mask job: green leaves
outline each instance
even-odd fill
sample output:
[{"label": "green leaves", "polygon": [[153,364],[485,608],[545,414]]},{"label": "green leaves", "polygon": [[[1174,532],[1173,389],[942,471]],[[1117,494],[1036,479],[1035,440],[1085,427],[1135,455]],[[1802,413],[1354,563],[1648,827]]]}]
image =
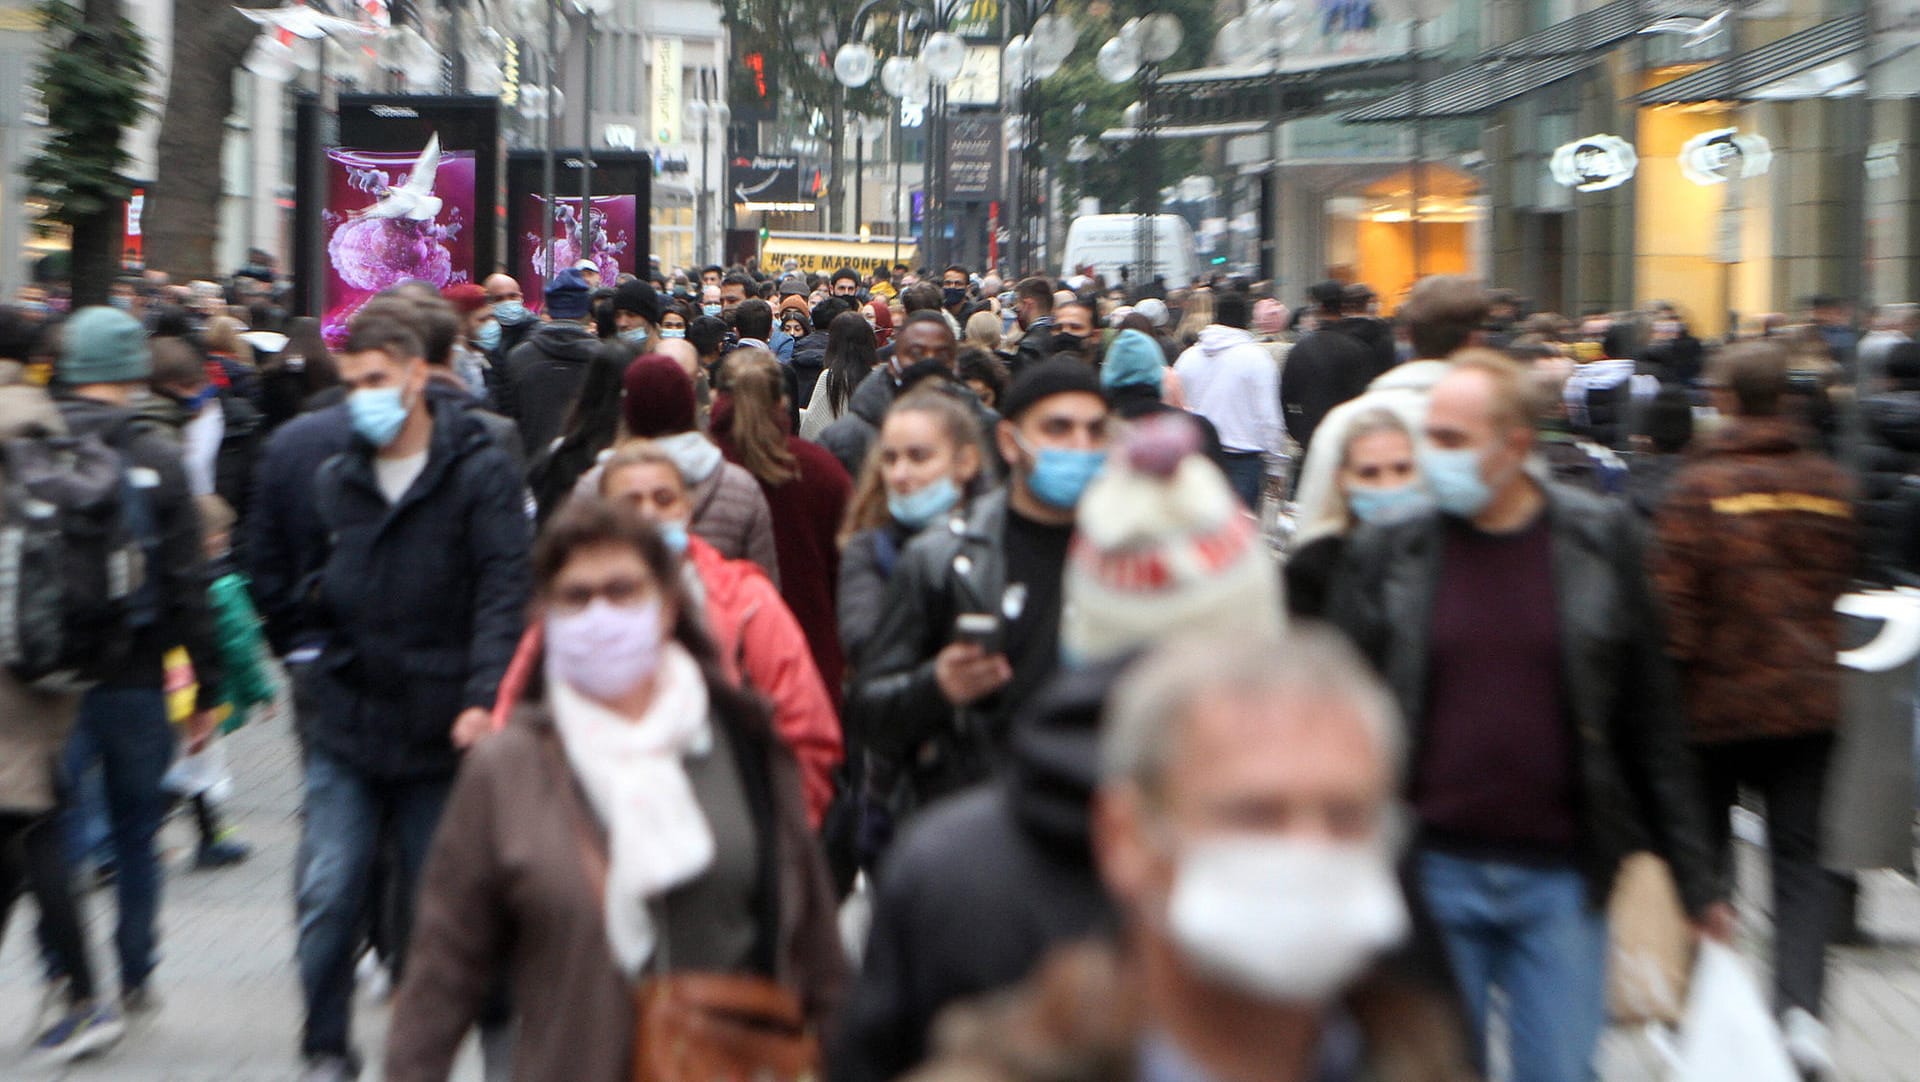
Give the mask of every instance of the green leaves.
[{"label": "green leaves", "polygon": [[121,16],[114,0],[88,0],[90,5],[102,5],[85,12],[61,0],[49,0],[41,6],[51,42],[35,76],[47,116],[49,133],[38,155],[22,169],[35,195],[47,201],[52,218],[68,225],[111,211],[129,196],[132,187],[122,173],[128,158],[121,146],[123,130],[137,123],[148,110],[146,90],[150,72],[146,44],[135,25]]}]

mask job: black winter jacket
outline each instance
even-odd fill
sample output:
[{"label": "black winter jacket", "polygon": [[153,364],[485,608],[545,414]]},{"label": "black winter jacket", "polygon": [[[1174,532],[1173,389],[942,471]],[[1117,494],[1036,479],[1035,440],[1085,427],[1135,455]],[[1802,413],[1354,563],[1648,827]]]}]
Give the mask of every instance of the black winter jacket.
[{"label": "black winter jacket", "polygon": [[[1557,485],[1546,488],[1569,725],[1574,726],[1582,835],[1576,856],[1595,906],[1605,906],[1620,858],[1647,847],[1668,860],[1690,912],[1725,897],[1707,841],[1694,761],[1684,741],[1676,675],[1666,656],[1666,637],[1647,573],[1642,532],[1634,514],[1622,504]],[[1428,677],[1428,638],[1445,537],[1438,513],[1393,523],[1363,526],[1351,535],[1332,590],[1327,617],[1350,636],[1386,679],[1403,709],[1413,746],[1407,762],[1418,763]]]},{"label": "black winter jacket", "polygon": [[817,329],[793,343],[790,366],[796,378],[796,401],[803,404],[811,401],[815,384],[825,367],[825,352],[829,336],[825,329]]},{"label": "black winter jacket", "polygon": [[523,447],[544,448],[559,434],[585,376],[587,365],[600,340],[586,327],[574,322],[554,322],[540,326],[509,354],[498,400],[502,413],[519,423]]},{"label": "black winter jacket", "polygon": [[951,640],[955,617],[964,612],[1002,613],[1006,566],[1003,548],[1008,506],[1005,489],[975,499],[965,520],[925,529],[906,546],[894,568],[878,624],[873,628],[843,709],[849,741],[890,763],[908,765],[915,793],[924,801],[986,778],[1004,745],[1010,705],[993,696],[970,708],[954,708],[939,690],[934,673],[934,658]]},{"label": "black winter jacket", "polygon": [[1859,441],[1860,496],[1859,515],[1863,530],[1863,546],[1868,575],[1883,583],[1920,574],[1920,390],[1888,392],[1864,398],[1860,404]]},{"label": "black winter jacket", "polygon": [[72,436],[93,435],[120,453],[127,469],[145,469],[158,476],[151,507],[156,531],[154,561],[147,571],[157,591],[158,615],[152,625],[137,632],[126,670],[108,686],[157,690],[164,686],[164,655],[175,646],[185,646],[198,680],[197,709],[217,708],[225,676],[208,601],[209,578],[198,511],[193,503],[176,435],[162,423],[138,415],[133,410],[74,395],[59,394],[55,401]]},{"label": "black winter jacket", "polygon": [[858,659],[879,623],[884,610],[888,584],[902,551],[915,535],[891,519],[884,525],[861,531],[848,539],[841,553],[836,612],[844,655],[850,659]]},{"label": "black winter jacket", "polygon": [[1362,393],[1380,370],[1372,346],[1349,331],[1345,324],[1362,321],[1341,320],[1306,335],[1289,350],[1281,377],[1281,401],[1287,432],[1305,449],[1327,412]]},{"label": "black winter jacket", "polygon": [[1101,705],[1122,665],[1109,663],[1058,674],[1017,721],[1011,742],[1010,768],[1003,779],[942,802],[915,819],[888,855],[874,889],[872,925],[861,973],[843,1011],[844,1024],[830,1063],[835,1082],[879,1082],[898,1077],[922,1061],[935,1017],[946,1005],[1015,985],[1054,947],[1100,931],[1112,923],[1112,910],[1092,859],[1088,807],[1098,778],[1097,734]]},{"label": "black winter jacket", "polygon": [[425,779],[451,776],[459,759],[448,738],[453,721],[466,707],[492,707],[498,684],[517,647],[530,590],[530,534],[518,476],[477,419],[454,403],[437,404],[426,468],[397,503],[389,506],[376,481],[373,448],[362,441],[326,462],[314,489],[315,506],[331,546],[311,593],[315,625],[327,633],[323,651],[315,666],[315,711],[307,734],[313,746],[376,778]]},{"label": "black winter jacket", "polygon": [[[856,481],[861,477],[880,425],[898,393],[889,366],[883,363],[859,383],[849,396],[846,411],[820,434],[818,442],[836,457]],[[931,380],[915,386],[943,387],[962,399],[972,409],[980,423],[983,441],[992,471],[997,473],[1001,466],[994,437],[999,415],[986,407],[969,391],[957,384]]]}]

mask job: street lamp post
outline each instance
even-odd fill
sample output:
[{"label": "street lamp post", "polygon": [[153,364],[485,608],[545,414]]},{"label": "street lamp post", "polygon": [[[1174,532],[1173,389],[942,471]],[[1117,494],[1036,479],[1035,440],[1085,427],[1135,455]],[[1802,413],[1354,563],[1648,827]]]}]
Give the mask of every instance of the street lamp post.
[{"label": "street lamp post", "polygon": [[1103,44],[1096,58],[1096,69],[1109,83],[1123,83],[1139,78],[1140,98],[1128,111],[1132,116],[1131,126],[1137,146],[1139,191],[1135,209],[1135,295],[1151,286],[1157,270],[1155,227],[1159,202],[1157,128],[1158,120],[1153,99],[1159,76],[1159,66],[1178,52],[1184,34],[1178,20],[1170,14],[1158,13],[1129,20],[1114,37]]},{"label": "street lamp post", "polygon": [[[1286,53],[1295,47],[1303,36],[1294,0],[1265,0],[1251,4],[1242,15],[1228,21],[1215,35],[1215,56],[1232,65],[1264,60],[1270,81],[1269,152],[1269,184],[1278,205],[1282,182],[1284,102],[1281,80],[1281,63]],[[1281,249],[1275,218],[1279,208],[1270,205],[1261,234],[1265,246],[1261,260],[1265,277],[1279,290],[1282,284]]]},{"label": "street lamp post", "polygon": [[1017,93],[1021,140],[1016,158],[1017,174],[1013,187],[1015,207],[1012,260],[1016,277],[1033,269],[1033,234],[1046,235],[1038,150],[1045,124],[1038,84],[1058,72],[1077,44],[1078,30],[1067,17],[1052,13],[1055,0],[1031,0],[1014,13],[1022,19],[1021,32],[1008,42],[1003,55],[1003,70]]},{"label": "street lamp post", "polygon": [[717,127],[724,132],[730,123],[730,108],[722,102],[711,100],[705,96],[715,93],[717,89],[703,72],[700,79],[702,97],[687,102],[686,115],[690,125],[699,128],[702,164],[700,188],[696,200],[697,251],[704,250],[707,257],[703,262],[709,264],[719,261],[712,256],[711,235],[714,230],[713,216],[709,203],[712,194],[711,169],[711,146],[713,130]]}]

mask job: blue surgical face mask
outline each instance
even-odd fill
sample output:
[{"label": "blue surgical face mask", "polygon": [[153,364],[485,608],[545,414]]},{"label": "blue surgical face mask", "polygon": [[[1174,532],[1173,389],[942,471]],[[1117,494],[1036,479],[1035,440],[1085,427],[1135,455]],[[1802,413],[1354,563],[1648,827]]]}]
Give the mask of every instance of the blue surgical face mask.
[{"label": "blue surgical face mask", "polygon": [[495,319],[502,325],[517,325],[532,317],[523,302],[518,300],[511,300],[496,303],[493,310]]},{"label": "blue surgical face mask", "polygon": [[662,339],[684,339],[686,335],[686,331],[684,327],[677,328],[663,328],[660,333]]},{"label": "blue surgical face mask", "polygon": [[1457,517],[1469,519],[1476,517],[1491,501],[1492,491],[1480,475],[1480,451],[1472,448],[1449,449],[1429,448],[1420,452],[1420,469],[1440,511]]},{"label": "blue surgical face mask", "polygon": [[493,320],[488,320],[475,329],[473,338],[474,344],[484,351],[492,352],[499,347],[502,336],[502,330],[500,324]]},{"label": "blue surgical face mask", "polygon": [[1033,468],[1027,479],[1028,489],[1043,503],[1058,510],[1070,510],[1075,507],[1087,487],[1104,465],[1106,454],[1104,449],[1043,448],[1037,450],[1027,447],[1024,440],[1018,440],[1023,450],[1034,458]]},{"label": "blue surgical face mask", "polygon": [[620,339],[627,342],[637,344],[645,344],[649,338],[649,329],[644,325],[619,332]]},{"label": "blue surgical face mask", "polygon": [[1348,504],[1355,518],[1364,523],[1371,523],[1411,516],[1431,505],[1430,497],[1418,483],[1409,482],[1394,486],[1370,487],[1348,487]]},{"label": "blue surgical face mask", "polygon": [[889,493],[887,502],[890,515],[903,526],[916,531],[924,527],[949,511],[958,503],[960,492],[950,477],[942,477],[916,491],[904,494]]},{"label": "blue surgical face mask", "polygon": [[356,433],[379,449],[391,444],[404,426],[410,411],[397,387],[355,389],[348,398],[351,421]]},{"label": "blue surgical face mask", "polygon": [[708,316],[717,317],[721,315],[723,306],[717,303],[705,304],[702,307],[703,314]]},{"label": "blue surgical face mask", "polygon": [[689,543],[688,527],[685,523],[674,521],[660,521],[654,525],[665,546],[677,556],[685,556]]}]

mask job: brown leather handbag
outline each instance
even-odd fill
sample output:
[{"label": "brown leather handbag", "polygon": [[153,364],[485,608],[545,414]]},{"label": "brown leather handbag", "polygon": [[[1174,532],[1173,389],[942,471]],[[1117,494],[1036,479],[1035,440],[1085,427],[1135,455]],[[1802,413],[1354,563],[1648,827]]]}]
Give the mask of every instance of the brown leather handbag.
[{"label": "brown leather handbag", "polygon": [[[634,992],[635,1022],[631,1079],[635,1082],[809,1082],[820,1075],[821,1054],[817,1037],[809,1028],[799,995],[775,981],[757,975],[713,972],[672,972],[666,963],[666,924],[662,915],[659,947],[654,958],[657,974],[645,977]],[[586,801],[575,785],[571,801],[574,824],[587,874],[603,909],[609,861],[603,843],[589,822]],[[565,759],[555,740],[550,749],[565,768]]]}]

